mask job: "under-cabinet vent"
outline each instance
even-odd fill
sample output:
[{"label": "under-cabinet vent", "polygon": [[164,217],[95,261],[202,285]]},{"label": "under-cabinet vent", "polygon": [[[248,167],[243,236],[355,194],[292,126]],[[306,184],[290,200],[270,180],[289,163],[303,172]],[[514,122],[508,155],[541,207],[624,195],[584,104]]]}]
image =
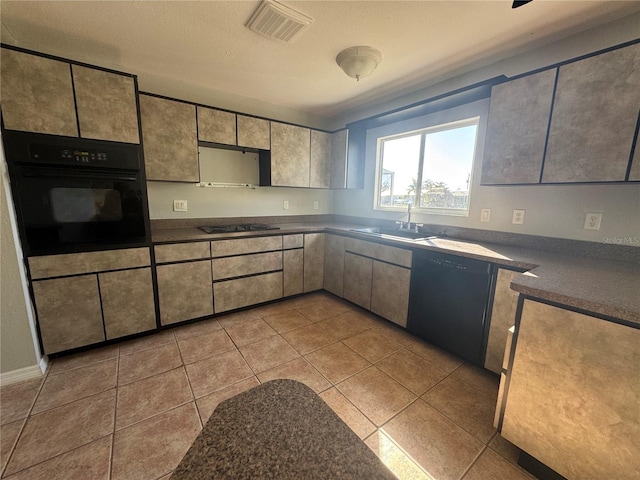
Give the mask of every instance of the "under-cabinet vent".
[{"label": "under-cabinet vent", "polygon": [[261,35],[286,43],[290,43],[294,40],[312,23],[313,19],[273,0],[263,0],[246,25],[251,30]]}]

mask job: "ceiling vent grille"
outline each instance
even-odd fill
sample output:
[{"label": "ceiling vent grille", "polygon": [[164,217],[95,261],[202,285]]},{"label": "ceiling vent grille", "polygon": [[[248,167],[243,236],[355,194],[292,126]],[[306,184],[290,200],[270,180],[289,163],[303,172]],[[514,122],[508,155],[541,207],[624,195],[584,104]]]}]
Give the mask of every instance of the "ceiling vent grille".
[{"label": "ceiling vent grille", "polygon": [[313,19],[302,14],[284,5],[271,0],[263,0],[246,25],[250,29],[255,32],[266,37],[286,43],[290,43],[294,40],[312,23]]}]

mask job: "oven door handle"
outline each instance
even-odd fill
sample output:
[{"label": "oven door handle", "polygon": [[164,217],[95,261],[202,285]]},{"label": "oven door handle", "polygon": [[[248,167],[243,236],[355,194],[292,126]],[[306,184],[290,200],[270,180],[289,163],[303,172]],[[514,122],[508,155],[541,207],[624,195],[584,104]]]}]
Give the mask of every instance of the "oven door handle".
[{"label": "oven door handle", "polygon": [[81,173],[74,170],[66,170],[46,171],[33,171],[30,169],[23,169],[21,174],[25,177],[38,178],[70,178],[93,179],[102,179],[118,181],[138,181],[138,176],[120,172],[116,174],[108,172],[100,172],[94,171]]}]

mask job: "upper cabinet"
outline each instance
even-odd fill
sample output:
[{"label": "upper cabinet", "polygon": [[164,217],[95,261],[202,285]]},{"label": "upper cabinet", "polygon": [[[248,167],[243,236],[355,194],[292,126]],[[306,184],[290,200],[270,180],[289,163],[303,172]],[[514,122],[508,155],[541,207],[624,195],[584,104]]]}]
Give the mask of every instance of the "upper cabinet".
[{"label": "upper cabinet", "polygon": [[636,145],[634,156],[632,163],[628,180],[633,181],[640,181],[640,141]]},{"label": "upper cabinet", "polygon": [[233,113],[205,107],[197,106],[198,141],[211,142],[230,145],[236,145],[236,115]]},{"label": "upper cabinet", "polygon": [[343,189],[347,188],[347,159],[348,137],[348,130],[344,129],[333,133],[331,140],[331,153],[330,176],[330,188],[335,189]]},{"label": "upper cabinet", "polygon": [[237,114],[237,142],[238,146],[268,150],[271,148],[270,122],[267,120]]},{"label": "upper cabinet", "polygon": [[548,141],[548,146],[542,179],[544,183],[619,181],[625,180],[640,104],[640,43],[584,59],[560,67]]},{"label": "upper cabinet", "polygon": [[331,134],[324,132],[315,130],[311,130],[310,170],[310,188],[330,188],[331,157]]},{"label": "upper cabinet", "polygon": [[199,182],[198,154],[196,119],[196,107],[190,104],[147,95],[140,95],[140,105],[146,172],[147,180]]},{"label": "upper cabinet", "polygon": [[310,129],[293,125],[276,122],[271,122],[271,186],[310,187]]},{"label": "upper cabinet", "polygon": [[132,143],[139,143],[138,115],[136,101],[136,86],[134,77],[71,64],[67,62],[4,48],[2,52],[2,107],[5,129]]},{"label": "upper cabinet", "polygon": [[[492,91],[481,181],[484,185],[555,183],[621,182],[626,180],[640,104],[640,44],[636,43],[523,77],[495,86]],[[638,167],[633,164],[629,180],[638,180]]]}]

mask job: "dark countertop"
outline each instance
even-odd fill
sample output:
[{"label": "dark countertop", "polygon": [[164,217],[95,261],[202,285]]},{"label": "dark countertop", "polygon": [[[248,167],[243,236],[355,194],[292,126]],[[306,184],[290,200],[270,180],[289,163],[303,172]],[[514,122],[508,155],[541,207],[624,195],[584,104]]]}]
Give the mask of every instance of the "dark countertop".
[{"label": "dark countertop", "polygon": [[529,296],[640,325],[640,265],[634,263],[600,259],[513,246],[436,237],[423,240],[414,240],[385,236],[375,236],[349,231],[362,225],[338,223],[284,223],[274,225],[281,229],[258,232],[243,232],[219,234],[207,234],[195,228],[178,228],[160,229],[152,231],[152,241],[157,243],[234,238],[261,235],[273,235],[318,232],[340,233],[365,240],[376,241],[400,247],[438,251],[491,262],[503,267],[528,271],[514,278],[511,289]]},{"label": "dark countertop", "polygon": [[266,479],[297,480],[335,479],[390,480],[396,478],[377,457],[313,390],[301,383],[293,380],[273,380],[238,395],[221,403],[216,409],[172,475],[171,480],[242,479]]}]

